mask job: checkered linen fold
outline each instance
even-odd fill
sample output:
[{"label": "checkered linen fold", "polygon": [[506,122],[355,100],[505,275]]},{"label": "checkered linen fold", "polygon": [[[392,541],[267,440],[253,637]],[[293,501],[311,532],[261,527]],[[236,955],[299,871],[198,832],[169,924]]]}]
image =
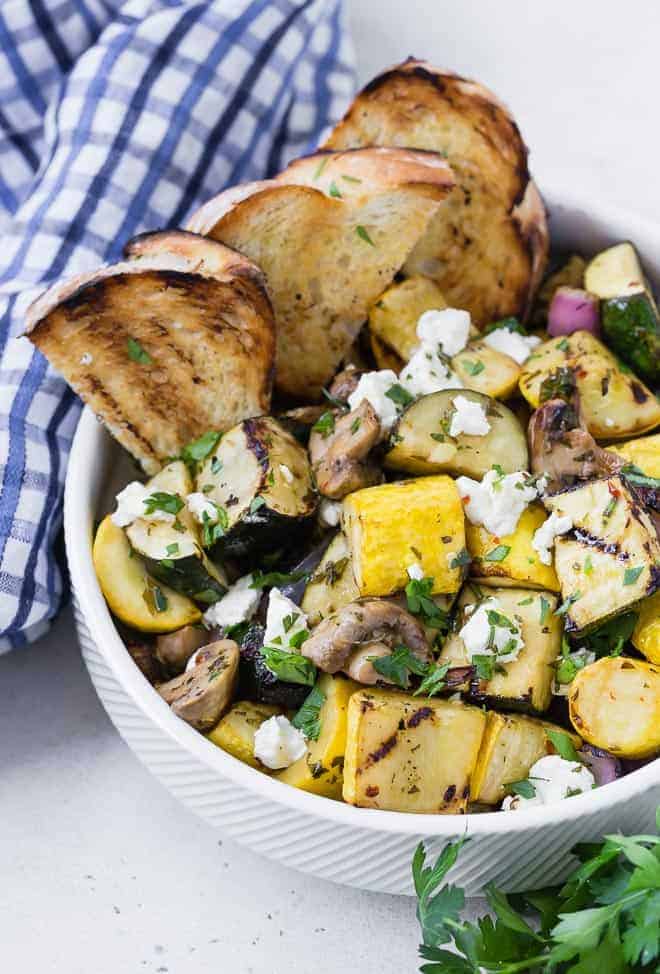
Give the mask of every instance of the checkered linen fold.
[{"label": "checkered linen fold", "polygon": [[208,3],[168,0],[3,0],[0,10],[0,500],[0,653],[29,642],[45,632],[62,599],[62,575],[53,549],[61,524],[61,503],[66,464],[81,405],[63,381],[25,338],[19,338],[26,306],[52,281],[91,269],[118,256],[125,239],[143,230],[180,225],[191,210],[229,184],[268,176],[317,143],[320,132],[339,117],[353,91],[352,55],[341,0],[217,0]]}]

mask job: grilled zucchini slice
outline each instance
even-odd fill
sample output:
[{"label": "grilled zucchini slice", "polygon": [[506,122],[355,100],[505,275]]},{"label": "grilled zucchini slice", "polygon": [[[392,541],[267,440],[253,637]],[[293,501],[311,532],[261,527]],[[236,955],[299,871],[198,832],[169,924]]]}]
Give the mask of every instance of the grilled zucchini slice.
[{"label": "grilled zucchini slice", "polygon": [[[544,755],[556,752],[547,734],[548,729],[567,734],[563,728],[547,722],[517,714],[501,714],[491,710],[487,715],[487,722],[472,783],[472,800],[490,805],[499,804],[507,793],[507,785],[527,778],[532,765]],[[581,740],[577,735],[569,734],[576,748],[580,748]]]},{"label": "grilled zucchini slice", "polygon": [[240,701],[235,703],[220,721],[206,736],[211,742],[244,763],[267,773],[272,772],[254,756],[254,736],[261,724],[272,716],[282,713],[282,709],[276,706],[248,701]]},{"label": "grilled zucchini slice", "polygon": [[104,596],[113,614],[127,625],[142,632],[162,633],[170,632],[200,621],[201,613],[194,602],[165,586],[157,584],[148,574],[144,562],[134,554],[124,531],[107,516],[101,523],[97,531],[93,547],[93,561],[97,577]]},{"label": "grilled zucchini slice", "polygon": [[349,704],[343,795],[345,801],[356,806],[429,814],[464,813],[470,798],[471,783],[486,723],[486,716],[480,709],[459,703],[430,699],[425,700],[402,693],[380,690],[363,690],[351,696]]},{"label": "grilled zucchini slice", "polygon": [[293,547],[306,527],[310,525],[318,500],[306,451],[282,425],[270,416],[245,420],[225,434],[213,454],[207,458],[197,476],[197,490],[202,492],[223,511],[226,522],[224,534],[215,541],[213,550],[225,556],[239,557],[270,550],[275,546]]},{"label": "grilled zucchini slice", "polygon": [[660,588],[660,543],[651,519],[622,477],[616,476],[595,481],[545,498],[545,507],[561,516],[569,516],[573,523],[573,530],[555,540],[555,568],[560,584],[564,606],[566,631],[573,632],[593,628],[607,619],[628,610]]},{"label": "grilled zucchini slice", "polygon": [[466,521],[466,535],[467,547],[472,559],[469,575],[480,585],[504,587],[512,586],[559,591],[559,582],[553,566],[543,564],[532,544],[535,531],[545,522],[547,515],[542,505],[534,501],[523,511],[515,531],[511,535],[495,536],[483,526]]},{"label": "grilled zucchini slice", "polygon": [[660,591],[641,604],[639,616],[631,638],[633,645],[651,662],[660,665]]},{"label": "grilled zucchini slice", "polygon": [[325,698],[319,713],[320,731],[317,741],[309,739],[307,754],[277,775],[279,780],[307,792],[338,800],[342,798],[343,773],[346,745],[348,704],[353,693],[360,689],[358,684],[340,675],[322,674],[317,685]]},{"label": "grilled zucchini slice", "polygon": [[540,405],[541,383],[559,368],[566,367],[573,369],[585,422],[590,433],[597,439],[625,439],[653,429],[660,421],[660,403],[647,387],[634,375],[625,371],[610,350],[589,332],[577,331],[570,335],[554,338],[537,347],[524,364],[519,385],[521,393],[534,409]]},{"label": "grilled zucchini slice", "polygon": [[640,438],[608,447],[612,450],[640,468],[646,476],[660,479],[660,433]]},{"label": "grilled zucchini slice", "polygon": [[351,553],[354,576],[360,595],[390,595],[404,588],[409,579],[407,568],[413,563],[421,566],[424,576],[434,578],[432,594],[457,592],[461,585],[466,554],[463,508],[455,482],[448,476],[436,476],[381,485],[357,491],[344,498],[342,520]]},{"label": "grilled zucchini slice", "polygon": [[178,496],[183,504],[173,524],[137,519],[126,530],[131,546],[144,561],[150,575],[168,585],[176,591],[206,605],[214,603],[227,592],[227,581],[222,569],[212,563],[203,551],[199,526],[185,505],[185,499],[193,490],[192,479],[184,461],[172,461],[148,481],[147,486],[154,492],[161,492]]},{"label": "grilled zucchini slice", "polygon": [[448,306],[438,285],[429,278],[419,275],[415,275],[405,280],[393,284],[382,294],[369,311],[369,328],[372,338],[376,338],[380,352],[395,357],[396,363],[393,367],[398,372],[409,359],[414,349],[419,343],[416,328],[420,315],[429,310],[445,310]]},{"label": "grilled zucchini slice", "polygon": [[[499,464],[505,473],[527,469],[529,463],[526,436],[515,415],[505,405],[475,391],[462,390],[445,390],[421,397],[406,409],[395,426],[384,463],[388,468],[419,475],[447,472],[455,476],[464,475],[479,479],[495,464]],[[448,433],[454,409],[453,402],[458,395],[479,404],[486,414],[491,430],[484,436],[461,435],[452,438]]]},{"label": "grilled zucchini slice", "polygon": [[586,268],[585,277],[586,288],[602,299],[601,310],[602,327],[609,345],[643,378],[652,384],[660,383],[660,319],[657,306],[644,274],[636,249],[630,242],[623,242],[601,252],[594,257]]},{"label": "grilled zucchini slice", "polygon": [[589,743],[620,757],[633,759],[650,757],[660,751],[660,667],[648,662],[622,657],[604,657],[580,670],[572,682],[568,698],[570,719],[576,731]]},{"label": "grilled zucchini slice", "polygon": [[491,347],[482,340],[472,340],[463,351],[451,358],[451,367],[466,388],[497,399],[507,399],[516,392],[522,368],[513,358]]},{"label": "grilled zucchini slice", "polygon": [[354,578],[349,545],[344,534],[340,531],[330,543],[318,567],[307,584],[301,606],[310,626],[316,626],[322,619],[359,598],[360,593]]},{"label": "grilled zucchini slice", "polygon": [[495,597],[501,602],[503,615],[519,620],[524,647],[516,659],[504,665],[504,672],[496,672],[489,681],[475,678],[466,690],[471,699],[498,709],[542,713],[548,709],[552,700],[553,665],[560,653],[562,628],[560,618],[554,614],[558,604],[557,596],[550,592],[531,592],[525,589],[503,588],[483,592],[469,582],[459,597],[457,614],[452,629],[441,651],[440,660],[459,667],[471,665],[459,632],[467,618],[466,609],[486,596]]}]

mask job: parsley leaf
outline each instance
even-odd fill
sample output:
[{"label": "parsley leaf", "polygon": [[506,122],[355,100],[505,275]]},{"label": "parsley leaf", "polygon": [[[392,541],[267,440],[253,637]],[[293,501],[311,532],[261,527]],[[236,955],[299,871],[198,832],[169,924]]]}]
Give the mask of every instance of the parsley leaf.
[{"label": "parsley leaf", "polygon": [[624,572],[623,583],[624,586],[629,586],[635,583],[644,569],[644,565],[631,568],[626,568]]},{"label": "parsley leaf", "polygon": [[144,365],[148,365],[152,364],[152,359],[137,340],[129,336],[127,340],[127,347],[129,358],[138,364]]},{"label": "parsley leaf", "polygon": [[447,685],[445,677],[450,667],[450,663],[433,663],[428,668],[427,672],[419,686],[413,693],[413,696],[424,696],[431,697],[445,689]]},{"label": "parsley leaf", "polygon": [[414,398],[401,384],[397,383],[391,386],[385,393],[385,396],[397,405],[404,407],[404,408],[409,405],[414,401]]},{"label": "parsley leaf", "polygon": [[293,726],[302,731],[307,739],[317,741],[320,735],[321,729],[320,711],[326,699],[325,695],[317,683],[311,691],[291,721]]},{"label": "parsley leaf", "polygon": [[388,655],[381,657],[368,657],[377,673],[396,685],[403,689],[407,689],[409,685],[409,677],[411,673],[420,676],[425,676],[428,669],[428,664],[421,660],[406,646],[398,646]]},{"label": "parsley leaf", "polygon": [[256,589],[262,589],[268,587],[276,587],[281,588],[309,577],[308,572],[298,570],[290,573],[284,573],[275,571],[268,573],[255,573],[253,580],[250,587]]},{"label": "parsley leaf", "polygon": [[482,360],[473,361],[467,360],[463,360],[461,364],[466,371],[472,376],[476,376],[485,370],[485,366]]},{"label": "parsley leaf", "polygon": [[359,238],[373,247],[377,246],[374,243],[365,227],[362,225],[356,225],[356,233]]},{"label": "parsley leaf", "polygon": [[325,411],[313,425],[311,428],[312,432],[318,432],[325,439],[335,430],[335,421],[334,414],[329,411]]},{"label": "parsley leaf", "polygon": [[287,651],[275,646],[263,646],[261,652],[265,665],[278,679],[287,682],[313,686],[316,679],[316,668],[313,662],[299,653]]},{"label": "parsley leaf", "polygon": [[160,491],[156,491],[144,500],[145,514],[150,515],[156,511],[159,510],[176,516],[184,505],[183,501],[179,495]]},{"label": "parsley leaf", "polygon": [[196,464],[207,458],[216,448],[222,436],[221,432],[209,431],[197,439],[187,444],[181,451],[181,459],[190,467],[195,468]]},{"label": "parsley leaf", "polygon": [[412,578],[405,587],[405,591],[408,610],[414,615],[419,616],[425,625],[446,632],[448,627],[448,614],[438,607],[431,596],[434,580],[431,576],[420,580]]},{"label": "parsley leaf", "polygon": [[512,782],[506,785],[507,792],[528,799],[533,798],[536,794],[536,790],[532,782],[528,779],[524,779]]},{"label": "parsley leaf", "polygon": [[581,764],[579,756],[569,735],[563,732],[546,728],[544,733],[559,755],[566,760]]},{"label": "parsley leaf", "polygon": [[462,548],[450,562],[450,568],[454,569],[467,566],[471,563],[471,557],[466,548]]},{"label": "parsley leaf", "polygon": [[332,180],[330,184],[328,192],[330,197],[341,199],[342,198],[342,194],[339,189],[334,180]]},{"label": "parsley leaf", "polygon": [[493,562],[501,562],[508,556],[511,550],[510,546],[503,545],[499,545],[484,555],[484,561]]}]

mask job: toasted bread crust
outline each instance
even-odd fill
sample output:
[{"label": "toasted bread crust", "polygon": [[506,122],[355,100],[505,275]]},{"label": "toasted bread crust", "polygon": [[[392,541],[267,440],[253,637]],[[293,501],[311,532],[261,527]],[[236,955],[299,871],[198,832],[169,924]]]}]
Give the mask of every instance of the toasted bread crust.
[{"label": "toasted bread crust", "polygon": [[527,151],[515,121],[501,102],[483,86],[411,58],[376,77],[360,93],[323,147],[334,150],[367,145],[407,146],[445,153],[456,177],[457,186],[444,203],[406,264],[406,273],[422,273],[435,279],[451,305],[469,309],[478,326],[511,313],[525,318],[546,264],[548,244],[548,233],[544,207],[527,167]]},{"label": "toasted bread crust", "polygon": [[[269,410],[275,345],[273,316],[260,271],[246,259],[210,241],[173,233],[143,236],[127,245],[135,258],[57,285],[35,302],[27,314],[26,334],[148,473],[156,472],[166,457],[178,454],[186,443],[210,429],[225,430],[242,419]],[[136,361],[128,352],[130,338],[149,360]]]},{"label": "toasted bread crust", "polygon": [[206,204],[190,220],[189,229],[212,236],[244,254],[264,270],[277,324],[277,387],[284,393],[302,399],[316,399],[346,354],[367,317],[370,307],[405,262],[441,202],[454,185],[448,164],[434,153],[375,148],[353,152],[315,155],[295,162],[276,179],[228,191]]}]

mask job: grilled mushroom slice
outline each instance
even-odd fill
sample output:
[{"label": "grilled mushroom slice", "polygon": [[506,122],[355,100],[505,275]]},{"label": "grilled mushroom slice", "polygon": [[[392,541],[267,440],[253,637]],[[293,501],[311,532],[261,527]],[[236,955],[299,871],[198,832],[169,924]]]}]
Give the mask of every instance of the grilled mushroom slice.
[{"label": "grilled mushroom slice", "polygon": [[[309,658],[323,671],[333,673],[344,670],[363,682],[375,682],[375,679],[364,680],[366,657],[387,655],[398,646],[405,645],[419,658],[428,662],[431,658],[429,647],[423,627],[410,613],[386,600],[376,599],[365,599],[348,604],[321,622],[302,646],[302,654]],[[368,653],[361,652],[367,647]]]},{"label": "grilled mushroom slice", "polygon": [[380,439],[381,429],[377,414],[369,402],[364,399],[356,409],[334,419],[334,428],[330,430],[313,430],[309,442],[309,449],[312,466],[320,493],[327,497],[337,500],[358,489],[379,483],[382,478],[381,468],[368,456]]},{"label": "grilled mushroom slice", "polygon": [[189,625],[170,633],[161,635],[157,638],[155,654],[157,658],[166,668],[169,673],[178,674],[182,673],[188,661],[194,652],[202,646],[209,644],[212,638],[209,632],[199,626]]},{"label": "grilled mushroom slice", "polygon": [[347,403],[349,397],[356,389],[362,375],[365,374],[364,370],[358,369],[353,366],[348,366],[336,374],[328,390],[328,394],[331,399],[340,402]]},{"label": "grilled mushroom slice", "polygon": [[232,700],[238,677],[239,647],[233,640],[220,640],[212,645],[214,650],[212,654],[190,670],[157,687],[159,693],[177,715],[198,730],[204,732],[210,730],[218,721]]},{"label": "grilled mushroom slice", "polygon": [[558,398],[553,398],[543,404],[533,413],[529,423],[528,434],[532,471],[536,474],[544,474],[548,479],[548,492],[555,493],[582,481],[611,475],[617,473],[625,461],[614,453],[600,447],[581,422],[580,413],[572,403]]}]

